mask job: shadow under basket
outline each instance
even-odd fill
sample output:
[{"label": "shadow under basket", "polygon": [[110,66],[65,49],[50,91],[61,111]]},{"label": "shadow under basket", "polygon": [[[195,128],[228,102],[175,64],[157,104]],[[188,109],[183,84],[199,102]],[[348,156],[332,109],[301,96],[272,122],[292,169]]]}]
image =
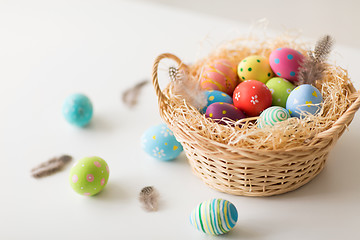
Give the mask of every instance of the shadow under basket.
[{"label": "shadow under basket", "polygon": [[[163,91],[159,88],[158,78],[158,71],[159,63],[164,59],[174,60],[178,65],[178,69],[184,69],[189,73],[190,66],[185,65],[179,58],[172,54],[166,53],[157,57],[154,63],[152,80],[158,99],[160,115],[167,124],[183,147],[193,172],[212,188],[222,192],[234,195],[253,196],[268,196],[282,194],[296,189],[310,181],[323,170],[329,152],[344,131],[351,122],[360,105],[360,99],[359,94],[349,80],[347,90],[351,100],[343,114],[329,127],[325,130],[317,133],[311,140],[306,143],[286,149],[277,149],[273,150],[263,149],[257,149],[235,146],[207,138],[195,123],[190,124],[182,119],[173,116],[185,115],[188,109],[194,109],[183,100],[179,100],[172,92],[170,83]],[[218,124],[213,122],[208,124]],[[221,126],[225,128],[230,126]]]}]

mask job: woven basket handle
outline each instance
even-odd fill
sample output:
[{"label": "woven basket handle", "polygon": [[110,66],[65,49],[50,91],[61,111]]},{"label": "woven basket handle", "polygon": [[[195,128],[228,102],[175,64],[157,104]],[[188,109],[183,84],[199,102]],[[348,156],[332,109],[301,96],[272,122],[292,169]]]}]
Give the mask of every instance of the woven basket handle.
[{"label": "woven basket handle", "polygon": [[161,60],[166,59],[171,59],[175,61],[178,65],[178,69],[183,68],[187,68],[187,65],[186,65],[176,56],[170,53],[164,53],[160,55],[155,59],[153,67],[152,80],[153,85],[156,93],[158,97],[159,107],[161,103],[164,103],[168,101],[169,100],[167,96],[165,96],[160,88],[158,80],[158,67]]},{"label": "woven basket handle", "polygon": [[355,100],[342,116],[335,122],[331,128],[323,132],[320,133],[315,137],[319,139],[324,138],[335,138],[339,137],[346,128],[351,122],[353,119],[355,114],[360,107],[360,91],[353,93],[351,97],[353,100],[355,97]]}]

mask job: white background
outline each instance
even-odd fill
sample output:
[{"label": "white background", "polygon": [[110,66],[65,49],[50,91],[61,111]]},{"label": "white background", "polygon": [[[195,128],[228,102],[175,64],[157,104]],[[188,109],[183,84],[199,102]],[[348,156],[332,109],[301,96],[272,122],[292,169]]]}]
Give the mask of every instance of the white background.
[{"label": "white background", "polygon": [[[192,11],[196,14],[203,13],[219,17],[225,19],[229,19],[245,23],[250,24],[264,18],[269,20],[271,28],[282,31],[287,30],[294,30],[301,31],[304,36],[313,37],[326,32],[334,36],[337,42],[360,48],[360,15],[358,14],[360,7],[360,1],[356,0],[343,0],[339,1],[333,0],[303,0],[299,1],[271,0],[242,1],[236,0],[214,0],[210,1],[206,0],[152,0],[150,1]],[[149,1],[147,0],[137,0],[140,1]]]},{"label": "white background", "polygon": [[[157,108],[157,102],[153,88],[149,85],[143,90],[138,107],[130,110],[121,103],[121,92],[143,79],[150,79],[153,59],[162,52],[174,52],[186,62],[193,62],[223,40],[249,33],[252,25],[210,15],[142,2],[118,1],[6,1],[0,2],[0,168],[1,195],[0,200],[0,239],[129,239],[212,239],[190,226],[188,217],[193,208],[200,202],[214,197],[227,199],[234,203],[239,212],[238,225],[228,234],[217,238],[227,239],[360,239],[358,224],[360,220],[359,156],[360,122],[358,114],[330,155],[325,169],[313,181],[296,191],[275,197],[257,198],[233,196],[217,192],[209,188],[192,174],[186,159],[182,154],[175,162],[160,162],[146,156],[140,148],[140,137],[147,128],[161,122]],[[110,177],[108,185],[102,193],[92,198],[77,195],[70,187],[68,181],[69,166],[58,174],[39,180],[30,177],[30,169],[41,162],[65,153],[72,155],[76,159],[96,155],[105,159],[110,167]],[[94,105],[95,114],[90,126],[80,130],[67,124],[61,114],[62,104],[67,95],[80,91],[90,97]],[[333,54],[333,61],[346,68],[358,89],[360,76],[358,62],[360,48],[343,45],[340,40]],[[137,199],[140,189],[147,185],[154,185],[161,194],[160,210],[155,213],[146,213],[140,207]],[[309,37],[311,41],[326,33],[320,32]],[[296,26],[289,19],[288,28]]]}]

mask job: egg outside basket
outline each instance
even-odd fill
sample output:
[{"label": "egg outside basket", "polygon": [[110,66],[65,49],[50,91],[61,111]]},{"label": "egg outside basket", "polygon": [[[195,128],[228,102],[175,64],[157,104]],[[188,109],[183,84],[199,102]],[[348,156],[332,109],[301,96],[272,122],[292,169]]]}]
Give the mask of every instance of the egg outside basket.
[{"label": "egg outside basket", "polygon": [[[194,68],[202,63],[198,62],[191,66],[185,64],[173,54],[165,53],[157,57],[154,63],[152,80],[158,99],[160,115],[172,131],[177,139],[183,146],[186,155],[194,173],[204,181],[210,187],[219,191],[234,195],[255,196],[268,196],[282,194],[297,189],[311,180],[323,169],[329,152],[352,120],[360,105],[360,95],[349,81],[345,69],[344,85],[339,94],[346,98],[347,103],[343,110],[336,114],[335,120],[327,121],[325,126],[318,128],[313,126],[308,138],[299,143],[290,144],[286,143],[289,147],[281,148],[275,148],[254,147],[244,144],[231,144],[231,139],[243,129],[217,124],[206,118],[184,100],[175,95],[170,84],[162,91],[159,86],[158,79],[158,71],[159,63],[164,59],[174,60],[178,65],[178,69],[183,69],[188,75],[196,75],[199,70]],[[251,130],[243,136],[248,137],[243,141],[250,141],[253,136],[252,132],[261,130]],[[266,56],[270,51],[260,51]],[[286,140],[291,142],[291,136]],[[321,91],[326,91],[324,86]],[[194,122],[192,116],[196,116]],[[284,134],[288,131],[284,128]]]}]

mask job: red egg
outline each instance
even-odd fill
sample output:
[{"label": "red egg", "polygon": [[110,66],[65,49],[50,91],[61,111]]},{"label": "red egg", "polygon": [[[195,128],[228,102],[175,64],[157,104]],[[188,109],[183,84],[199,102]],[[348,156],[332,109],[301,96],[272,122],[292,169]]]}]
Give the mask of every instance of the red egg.
[{"label": "red egg", "polygon": [[272,95],[268,87],[263,83],[259,81],[255,80],[248,80],[239,84],[235,89],[233,95],[233,101],[235,106],[241,110],[247,115],[251,117],[255,116],[259,116],[262,111],[271,106],[272,102]]}]

